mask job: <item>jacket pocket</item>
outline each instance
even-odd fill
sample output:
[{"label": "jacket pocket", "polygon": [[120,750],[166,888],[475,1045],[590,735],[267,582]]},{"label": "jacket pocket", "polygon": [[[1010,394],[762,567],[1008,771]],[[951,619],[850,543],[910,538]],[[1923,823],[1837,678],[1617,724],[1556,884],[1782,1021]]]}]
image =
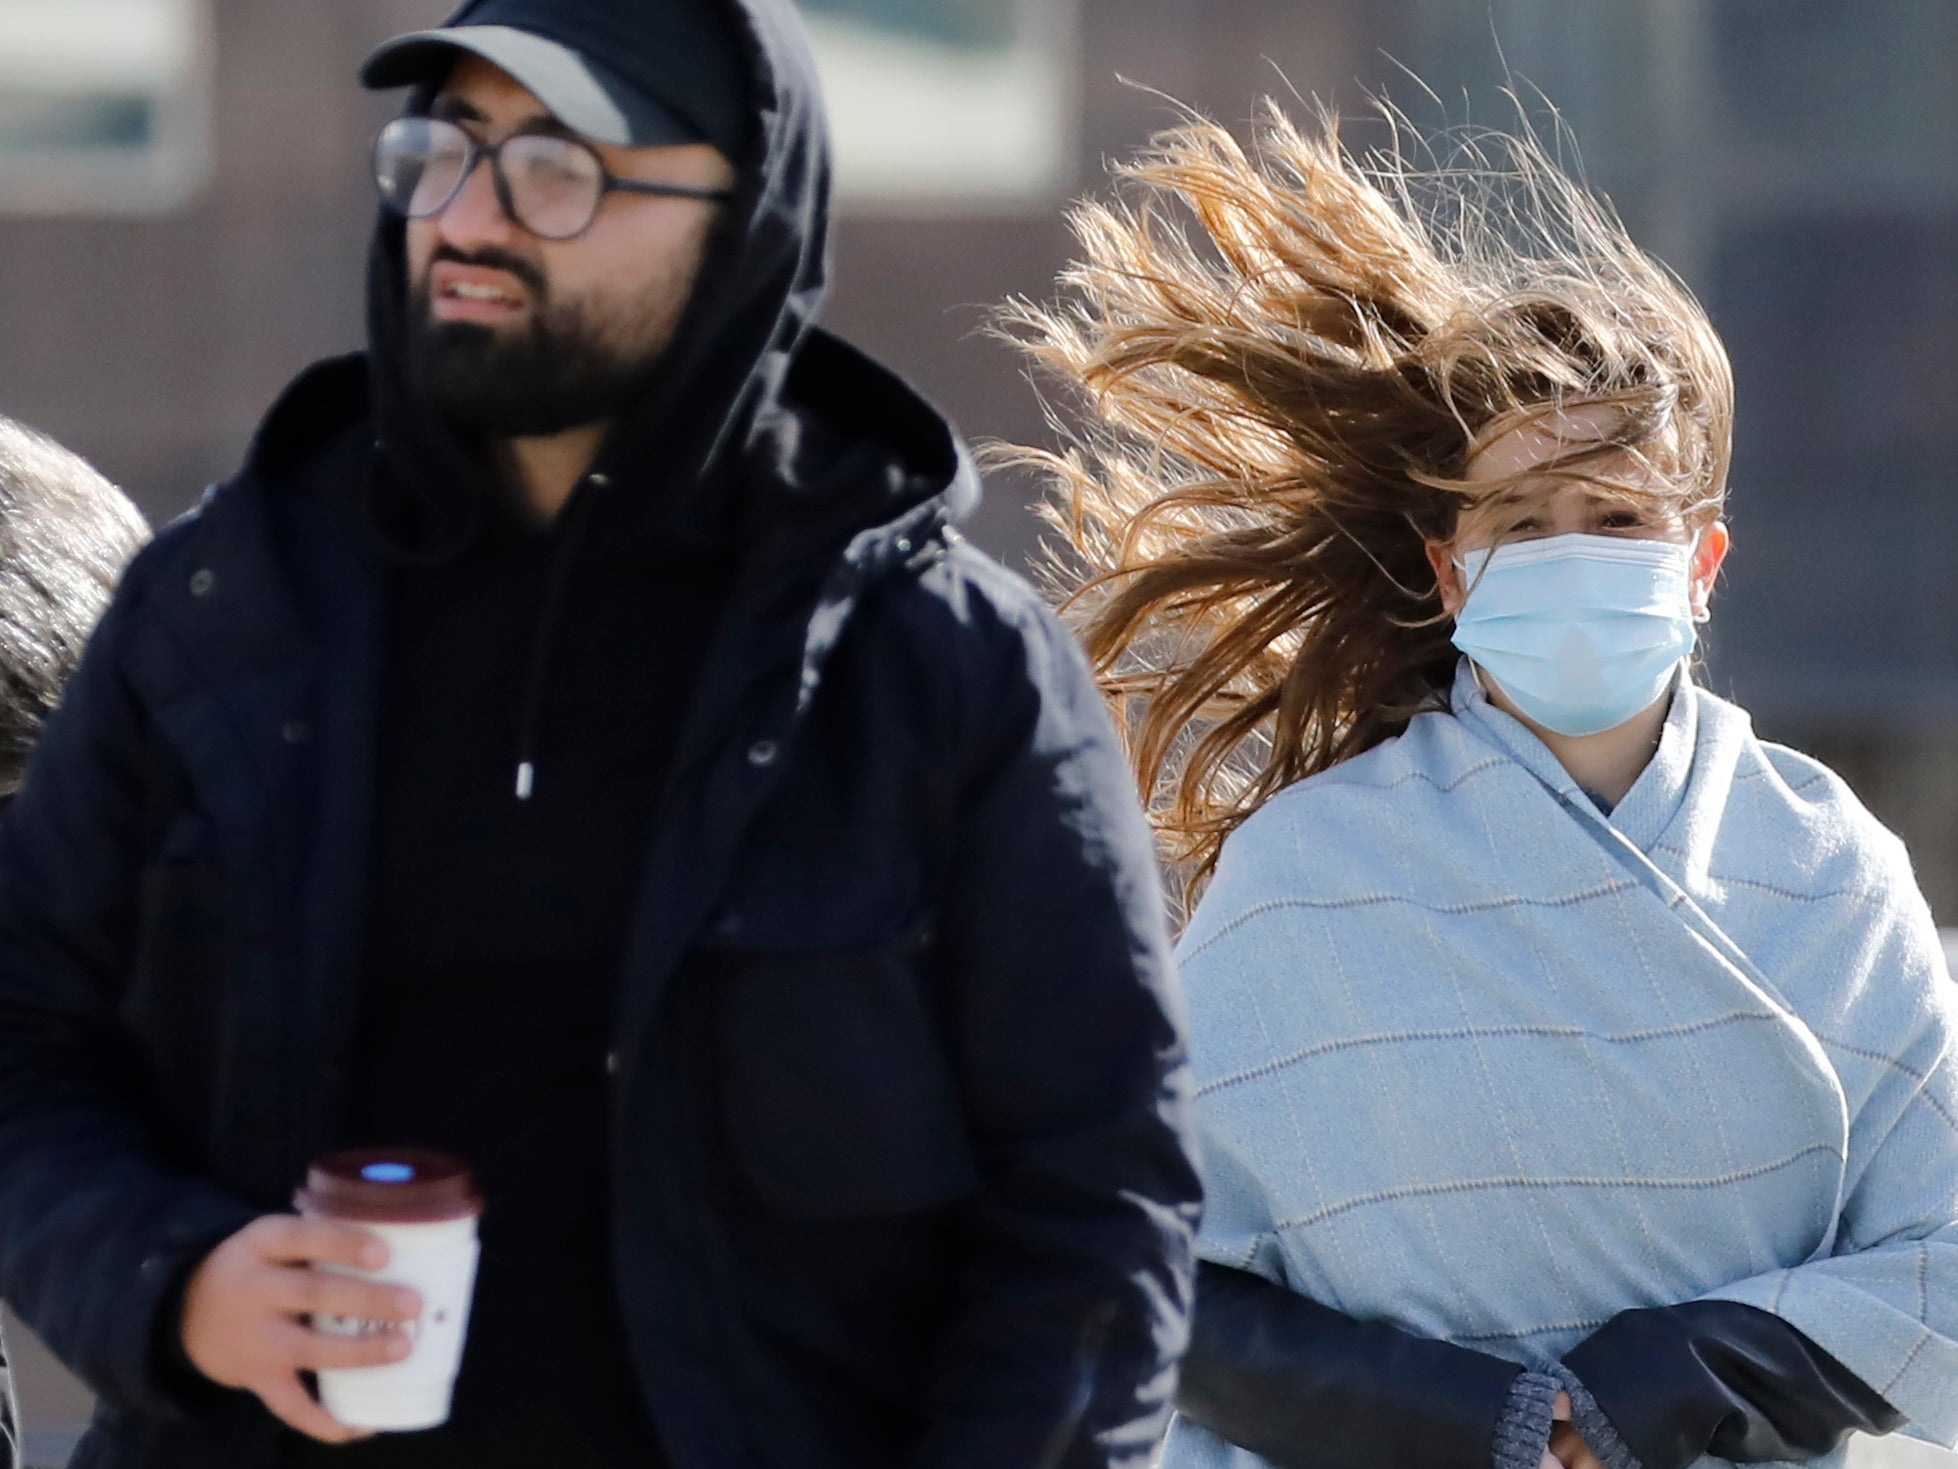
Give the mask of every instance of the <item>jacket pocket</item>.
[{"label": "jacket pocket", "polygon": [[714,950],[720,1015],[720,1091],[728,1144],[740,1179],[765,1206],[795,1217],[813,1220],[924,1211],[945,1205],[977,1187],[977,1170],[963,1127],[957,1083],[923,987],[926,952],[917,942],[901,941],[849,950],[802,951],[756,947]]}]

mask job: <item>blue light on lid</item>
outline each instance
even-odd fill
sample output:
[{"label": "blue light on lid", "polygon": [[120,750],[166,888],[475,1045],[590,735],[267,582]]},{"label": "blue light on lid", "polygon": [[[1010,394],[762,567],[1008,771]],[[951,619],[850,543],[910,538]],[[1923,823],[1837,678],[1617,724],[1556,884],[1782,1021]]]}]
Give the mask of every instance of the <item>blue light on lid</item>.
[{"label": "blue light on lid", "polygon": [[410,1165],[393,1162],[378,1162],[362,1167],[361,1176],[368,1181],[384,1184],[403,1184],[413,1181],[416,1176],[415,1169]]}]

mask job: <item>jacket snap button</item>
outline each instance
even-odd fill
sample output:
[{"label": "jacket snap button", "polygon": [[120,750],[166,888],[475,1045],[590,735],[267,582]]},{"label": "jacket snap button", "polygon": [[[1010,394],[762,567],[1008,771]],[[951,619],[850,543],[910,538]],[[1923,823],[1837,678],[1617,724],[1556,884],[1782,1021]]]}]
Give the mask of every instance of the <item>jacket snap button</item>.
[{"label": "jacket snap button", "polygon": [[619,1071],[619,1057],[617,1051],[611,1051],[606,1054],[605,1061],[605,1069],[608,1076],[616,1076]]},{"label": "jacket snap button", "polygon": [[208,596],[215,588],[216,580],[214,572],[207,568],[201,568],[194,572],[189,581],[189,590],[192,596],[200,598]]},{"label": "jacket snap button", "polygon": [[779,757],[780,751],[778,744],[774,740],[763,739],[750,746],[747,757],[751,765],[761,769],[774,765]]},{"label": "jacket snap button", "polygon": [[609,475],[596,473],[589,476],[589,482],[593,487],[601,489],[608,488],[611,482]]},{"label": "jacket snap button", "polygon": [[912,549],[912,542],[907,538],[901,538],[896,543],[896,548],[900,554],[909,554]]},{"label": "jacket snap button", "polygon": [[287,743],[296,744],[302,743],[309,737],[311,732],[308,724],[302,720],[295,719],[287,722],[283,727],[282,732],[283,737]]}]

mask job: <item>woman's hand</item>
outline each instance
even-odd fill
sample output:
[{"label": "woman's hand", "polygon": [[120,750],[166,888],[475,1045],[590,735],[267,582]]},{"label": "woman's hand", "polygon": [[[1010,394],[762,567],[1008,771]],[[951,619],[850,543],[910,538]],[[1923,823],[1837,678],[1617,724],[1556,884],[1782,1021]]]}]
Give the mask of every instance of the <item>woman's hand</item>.
[{"label": "woman's hand", "polygon": [[1603,1469],[1601,1462],[1569,1422],[1559,1421],[1554,1424],[1549,1448],[1544,1467],[1548,1469],[1553,1465],[1566,1469]]},{"label": "woman's hand", "polygon": [[1560,1392],[1553,1407],[1553,1422],[1550,1442],[1539,1469],[1603,1469],[1601,1462],[1581,1437],[1570,1421],[1573,1409],[1569,1394]]}]

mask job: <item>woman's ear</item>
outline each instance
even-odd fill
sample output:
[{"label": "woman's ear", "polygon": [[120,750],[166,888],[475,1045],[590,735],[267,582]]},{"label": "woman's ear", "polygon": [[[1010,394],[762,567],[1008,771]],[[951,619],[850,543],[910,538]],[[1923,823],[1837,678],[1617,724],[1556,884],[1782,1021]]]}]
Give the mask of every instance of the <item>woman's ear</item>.
[{"label": "woman's ear", "polygon": [[1724,521],[1714,520],[1702,531],[1692,559],[1691,607],[1695,621],[1704,622],[1710,619],[1710,600],[1713,589],[1731,546],[1730,532]]},{"label": "woman's ear", "polygon": [[1454,560],[1452,543],[1432,540],[1423,543],[1426,555],[1435,576],[1439,593],[1445,612],[1452,617],[1458,613],[1464,600],[1459,569]]}]

